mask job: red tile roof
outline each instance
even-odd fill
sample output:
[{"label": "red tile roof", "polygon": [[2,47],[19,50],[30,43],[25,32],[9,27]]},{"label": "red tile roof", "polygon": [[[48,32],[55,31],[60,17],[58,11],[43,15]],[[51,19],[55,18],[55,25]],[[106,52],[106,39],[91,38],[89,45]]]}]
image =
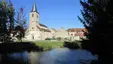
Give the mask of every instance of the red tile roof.
[{"label": "red tile roof", "polygon": [[84,28],[70,28],[66,31],[71,32],[83,32],[86,31],[84,32],[88,31]]},{"label": "red tile roof", "polygon": [[[71,32],[78,32],[73,35],[76,36],[82,36],[80,37],[87,35],[84,33],[87,33],[87,30],[84,28],[70,28],[66,31]],[[83,33],[84,34],[81,33],[82,31]]]}]

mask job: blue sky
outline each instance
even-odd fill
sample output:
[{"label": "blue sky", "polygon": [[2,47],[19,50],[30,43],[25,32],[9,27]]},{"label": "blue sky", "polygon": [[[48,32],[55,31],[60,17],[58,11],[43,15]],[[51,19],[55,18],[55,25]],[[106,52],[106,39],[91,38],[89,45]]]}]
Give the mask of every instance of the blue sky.
[{"label": "blue sky", "polygon": [[[59,29],[60,27],[64,27],[65,29],[70,28],[82,28],[83,26],[82,22],[81,24],[77,17],[78,15],[81,16],[80,10],[81,8],[81,4],[80,6],[79,0],[35,0],[37,6],[37,9],[40,14],[40,23],[44,24],[45,25],[49,27],[47,28],[52,28]],[[11,0],[14,6],[15,10],[20,10],[18,9],[22,6],[23,7],[26,14],[27,24],[28,26],[29,20],[29,14],[32,8],[34,1],[34,0]]]}]

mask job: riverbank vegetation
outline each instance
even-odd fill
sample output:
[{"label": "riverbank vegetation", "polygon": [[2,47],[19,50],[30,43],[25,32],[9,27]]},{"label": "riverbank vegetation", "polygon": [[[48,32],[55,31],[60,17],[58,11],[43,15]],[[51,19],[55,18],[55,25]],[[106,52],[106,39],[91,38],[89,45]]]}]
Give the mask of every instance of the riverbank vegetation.
[{"label": "riverbank vegetation", "polygon": [[58,41],[44,40],[41,40],[37,41],[27,41],[19,42],[5,43],[0,43],[0,53],[5,53],[16,52],[29,51],[39,51],[37,52],[42,51],[47,51],[51,50],[55,48],[62,48],[66,47],[70,49],[76,49],[81,48],[81,43],[78,41],[71,42],[65,41]]},{"label": "riverbank vegetation", "polygon": [[38,41],[32,41],[35,45],[43,49],[43,51],[47,51],[55,48],[61,48],[65,47],[70,49],[74,49],[83,48],[81,46],[81,42],[79,41],[58,41],[44,40],[40,40]]},{"label": "riverbank vegetation", "polygon": [[79,41],[71,41],[73,42],[69,41],[65,41],[64,43],[64,47],[66,47],[70,49],[78,49],[83,48],[81,46],[81,42]]},{"label": "riverbank vegetation", "polygon": [[34,51],[39,51],[37,52],[42,51],[43,51],[43,48],[35,45],[34,43],[30,42],[25,42],[17,43],[19,42],[15,42],[13,43],[0,43],[0,53],[9,53],[18,52],[29,51],[27,52]]}]

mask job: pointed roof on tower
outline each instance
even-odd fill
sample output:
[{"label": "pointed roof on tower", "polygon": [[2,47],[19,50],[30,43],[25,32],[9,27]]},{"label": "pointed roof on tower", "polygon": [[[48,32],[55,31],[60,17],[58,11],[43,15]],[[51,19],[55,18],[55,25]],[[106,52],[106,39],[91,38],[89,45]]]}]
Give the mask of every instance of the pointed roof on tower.
[{"label": "pointed roof on tower", "polygon": [[37,9],[35,1],[34,0],[34,4],[33,4],[31,12],[37,12]]}]

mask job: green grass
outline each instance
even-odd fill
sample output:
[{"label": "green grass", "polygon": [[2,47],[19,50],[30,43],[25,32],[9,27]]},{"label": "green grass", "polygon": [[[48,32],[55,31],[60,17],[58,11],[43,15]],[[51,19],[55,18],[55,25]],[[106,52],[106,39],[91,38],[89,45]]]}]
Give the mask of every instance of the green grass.
[{"label": "green grass", "polygon": [[64,42],[62,41],[51,41],[45,40],[47,41],[34,41],[34,42],[37,46],[42,47],[46,52],[46,50],[50,50],[54,48],[59,48],[63,47]]}]

